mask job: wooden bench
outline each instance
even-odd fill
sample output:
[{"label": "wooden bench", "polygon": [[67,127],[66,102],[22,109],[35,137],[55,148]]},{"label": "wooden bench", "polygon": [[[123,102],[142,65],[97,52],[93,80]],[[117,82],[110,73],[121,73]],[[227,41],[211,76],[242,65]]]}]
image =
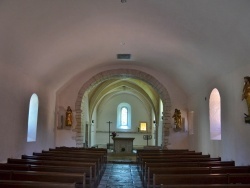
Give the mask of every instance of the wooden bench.
[{"label": "wooden bench", "polygon": [[97,164],[97,168],[98,172],[101,171],[101,162],[99,158],[85,158],[69,157],[65,157],[49,156],[34,156],[22,155],[22,159],[39,160],[46,160],[51,161],[49,160],[56,161],[65,161],[80,162],[84,162],[95,163]]},{"label": "wooden bench", "polygon": [[17,170],[26,171],[30,170],[30,165],[28,164],[12,164],[4,163],[0,163],[0,170]]},{"label": "wooden bench", "polygon": [[235,166],[235,162],[233,161],[220,161],[214,162],[214,161],[212,162],[178,162],[172,163],[174,162],[162,163],[151,163],[149,162],[145,163],[141,171],[141,177],[143,178],[147,173],[148,168],[151,167],[208,167],[225,166]]},{"label": "wooden bench", "polygon": [[138,160],[138,164],[139,166],[143,166],[146,162],[150,162],[154,163],[153,162],[157,163],[164,162],[198,162],[215,161],[221,161],[221,158],[219,157],[215,158],[205,157],[196,157],[190,158],[192,157],[187,157],[183,156],[185,157],[172,158],[162,157],[144,157]]},{"label": "wooden bench", "polygon": [[140,164],[141,170],[144,170],[144,167],[146,163],[170,163],[168,164],[175,163],[184,164],[185,162],[188,163],[192,162],[195,163],[199,164],[201,162],[221,162],[221,158],[219,157],[217,158],[184,158],[168,159],[163,159],[165,158],[157,159],[142,159],[141,163]]},{"label": "wooden bench", "polygon": [[38,160],[20,159],[14,159],[8,158],[7,163],[10,164],[19,164],[34,165],[38,165],[53,166],[57,166],[74,167],[91,167],[92,169],[92,177],[93,181],[98,182],[100,181],[100,178],[98,172],[96,171],[97,167],[96,168],[96,163],[84,163],[80,162],[62,161],[54,161]]},{"label": "wooden bench", "polygon": [[214,174],[241,173],[250,173],[250,167],[248,166],[230,166],[232,167],[225,166],[222,166],[218,167],[149,167],[147,171],[147,176],[145,177],[148,187],[153,184],[153,174]]},{"label": "wooden bench", "polygon": [[[85,174],[83,173],[78,173],[80,174],[75,173],[71,173],[53,172],[46,172],[28,171],[24,171],[4,170],[0,170],[0,179],[3,180],[8,180],[27,181],[47,182],[62,183],[73,183],[77,185],[77,187],[85,187],[86,183],[85,178]],[[6,177],[5,175],[6,173]]]},{"label": "wooden bench", "polygon": [[95,163],[96,165],[96,171],[98,172],[98,176],[101,175],[101,171],[104,169],[102,169],[100,159],[96,158],[90,158],[92,159],[84,158],[79,158],[67,157],[63,157],[47,156],[32,156],[22,155],[22,159],[36,160],[49,161],[65,161],[74,162],[91,163]]},{"label": "wooden bench", "polygon": [[36,171],[51,172],[55,172],[74,173],[85,173],[86,183],[88,185],[91,187],[95,186],[98,182],[95,181],[93,177],[92,168],[92,166],[80,167],[62,166],[56,166],[40,165],[36,165],[20,164],[16,164],[0,163],[0,170],[6,170],[25,171]]},{"label": "wooden bench", "polygon": [[101,148],[78,148],[62,147],[58,147],[54,148],[49,148],[49,151],[66,151],[66,152],[68,151],[71,152],[69,151],[74,152],[99,152],[108,154],[107,153],[107,149]]},{"label": "wooden bench", "polygon": [[[153,152],[167,152],[171,153],[170,152],[176,153],[187,152],[196,152],[192,150],[193,151],[191,151],[188,149],[159,149],[157,150],[153,150]],[[137,149],[137,153],[150,152],[152,152],[151,150],[145,149]]]},{"label": "wooden bench", "polygon": [[87,152],[81,153],[69,152],[65,153],[61,151],[59,152],[53,152],[45,151],[41,153],[35,152],[33,152],[33,155],[36,156],[55,156],[68,157],[72,157],[72,156],[81,158],[82,157],[98,157],[100,158],[102,162],[106,163],[107,162],[106,158],[107,160],[107,155],[102,153],[97,152],[91,153]]},{"label": "wooden bench", "polygon": [[173,159],[188,158],[208,158],[206,159],[210,158],[210,155],[184,155],[178,154],[180,155],[175,154],[175,155],[164,154],[160,154],[158,155],[143,155],[137,156],[137,158],[136,159],[138,164],[140,164],[141,163],[143,159]]},{"label": "wooden bench", "polygon": [[250,188],[250,184],[197,184],[199,185],[195,184],[191,184],[187,185],[161,185],[160,188]]},{"label": "wooden bench", "polygon": [[146,173],[144,178],[143,176],[144,183],[145,181],[147,185],[147,187],[151,187],[153,184],[153,175],[156,174],[210,174],[210,167],[167,167],[163,168],[157,167],[148,167],[147,171],[147,175]]},{"label": "wooden bench", "polygon": [[3,188],[73,188],[77,187],[75,183],[63,183],[45,182],[27,181],[8,180],[0,180],[0,187]]},{"label": "wooden bench", "polygon": [[83,156],[87,157],[88,156],[98,156],[100,157],[101,167],[104,167],[103,170],[107,162],[107,152],[105,151],[96,151],[92,152],[92,150],[51,150],[47,151],[43,150],[42,153],[43,154],[49,154],[59,156],[57,155],[69,156],[79,157]]},{"label": "wooden bench", "polygon": [[61,151],[59,152],[42,152],[44,153],[33,152],[33,156],[45,156],[49,157],[47,156],[60,157],[66,157],[83,158],[95,158],[100,159],[100,164],[102,169],[104,170],[106,166],[107,160],[107,156],[101,153],[65,153]]},{"label": "wooden bench", "polygon": [[241,174],[242,173],[238,173],[236,174],[154,174],[153,177],[153,188],[162,186],[160,185],[187,184],[250,184],[250,175],[249,173],[245,173]]}]

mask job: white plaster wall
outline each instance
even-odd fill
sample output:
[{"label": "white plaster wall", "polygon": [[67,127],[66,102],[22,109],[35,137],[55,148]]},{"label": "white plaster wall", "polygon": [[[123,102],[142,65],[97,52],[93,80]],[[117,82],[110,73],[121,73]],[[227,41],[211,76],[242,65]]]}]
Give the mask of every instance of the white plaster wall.
[{"label": "white plaster wall", "polygon": [[[0,151],[0,161],[6,161],[7,158],[11,157],[20,158],[22,154],[32,154],[32,152],[41,152],[41,150],[51,148],[49,147],[54,147],[54,115],[55,97],[53,94],[49,93],[49,89],[44,86],[27,75],[22,73],[23,72],[20,68],[11,66],[10,64],[4,64],[0,62],[0,84],[1,88],[0,97],[1,98],[0,102],[1,106],[0,111],[1,115],[0,122],[1,131],[0,132]],[[37,93],[39,100],[38,120],[37,135],[37,141],[33,142],[27,143],[28,114],[30,98],[33,93]]]},{"label": "white plaster wall", "polygon": [[[195,150],[201,151],[205,153],[209,153],[213,156],[221,156],[223,160],[234,160],[237,165],[250,165],[250,157],[249,159],[250,151],[249,145],[250,141],[250,124],[245,124],[244,119],[244,113],[247,113],[247,109],[245,101],[241,101],[241,98],[244,80],[243,79],[244,76],[250,75],[250,65],[246,67],[242,67],[226,75],[223,75],[219,78],[213,81],[208,85],[204,85],[204,88],[200,88],[199,92],[192,96],[189,101],[189,110],[194,110],[194,133],[191,144],[195,146]],[[210,140],[209,119],[209,97],[211,92],[213,88],[217,88],[219,90],[221,98],[221,131],[222,137],[221,141],[214,141]]]},{"label": "white plaster wall", "polygon": [[[139,123],[142,122],[147,122],[148,126],[151,127],[152,125],[151,116],[150,112],[147,112],[145,107],[142,102],[138,98],[133,95],[123,93],[118,95],[114,96],[107,101],[104,101],[106,102],[100,104],[97,111],[97,121],[98,119],[97,126],[97,131],[108,131],[108,126],[107,122],[110,121],[112,122],[111,127],[111,132],[114,131],[119,131],[116,126],[117,126],[117,107],[121,102],[127,103],[131,105],[131,127],[130,132],[138,132]],[[126,132],[126,130],[123,131]]]},{"label": "white plaster wall", "polygon": [[[99,144],[103,143],[103,142],[107,143],[108,135],[109,126],[107,122],[111,120],[112,123],[110,127],[110,131],[113,132],[113,131],[118,132],[119,136],[124,136],[129,137],[133,135],[134,138],[135,136],[134,144],[139,145],[144,145],[145,143],[146,142],[142,140],[143,135],[138,133],[138,129],[140,121],[141,122],[147,122],[149,130],[150,131],[151,131],[152,123],[151,116],[150,112],[147,112],[145,107],[141,101],[136,97],[132,95],[128,94],[124,93],[126,94],[120,94],[115,96],[111,98],[103,104],[103,103],[100,104],[98,109],[97,112],[97,131],[96,143]],[[129,103],[131,106],[131,129],[129,130],[121,130],[117,129],[117,106],[122,102]],[[130,132],[128,133],[123,133],[125,132]],[[148,133],[146,134],[150,134],[152,133]]]}]

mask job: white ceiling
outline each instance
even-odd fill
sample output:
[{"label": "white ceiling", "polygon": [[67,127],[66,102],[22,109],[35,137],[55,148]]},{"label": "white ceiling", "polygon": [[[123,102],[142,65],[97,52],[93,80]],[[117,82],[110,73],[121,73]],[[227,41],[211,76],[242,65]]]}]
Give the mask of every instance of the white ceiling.
[{"label": "white ceiling", "polygon": [[250,0],[129,0],[125,3],[121,3],[121,0],[0,0],[0,64],[7,64],[18,66],[22,71],[51,86],[58,87],[76,75],[85,70],[92,69],[98,66],[109,66],[120,62],[116,59],[116,53],[131,53],[132,59],[129,63],[155,70],[167,75],[172,81],[180,86],[189,95],[193,88],[198,88],[201,84],[217,77],[222,74],[230,73],[233,69],[250,63]]}]

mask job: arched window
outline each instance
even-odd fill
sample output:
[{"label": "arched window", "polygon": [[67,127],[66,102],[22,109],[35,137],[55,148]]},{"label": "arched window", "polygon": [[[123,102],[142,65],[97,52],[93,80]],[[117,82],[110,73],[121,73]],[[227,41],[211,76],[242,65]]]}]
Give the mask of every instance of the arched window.
[{"label": "arched window", "polygon": [[121,126],[128,126],[128,108],[126,107],[122,107],[121,110]]},{"label": "arched window", "polygon": [[131,129],[131,106],[127,103],[120,103],[117,108],[117,128],[120,129]]},{"label": "arched window", "polygon": [[211,93],[209,101],[209,107],[210,129],[210,139],[213,140],[221,140],[221,100],[219,92],[216,88],[214,88]]},{"label": "arched window", "polygon": [[27,142],[32,142],[36,141],[37,126],[38,112],[38,107],[39,103],[37,94],[33,93],[30,99],[29,107],[28,124],[27,138]]}]

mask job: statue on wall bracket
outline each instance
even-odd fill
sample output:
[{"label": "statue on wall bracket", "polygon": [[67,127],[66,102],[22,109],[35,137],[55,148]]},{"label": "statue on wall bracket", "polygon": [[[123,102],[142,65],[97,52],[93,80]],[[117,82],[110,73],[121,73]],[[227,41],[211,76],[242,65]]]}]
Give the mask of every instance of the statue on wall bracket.
[{"label": "statue on wall bracket", "polygon": [[242,96],[242,100],[244,100],[245,98],[248,110],[248,114],[245,114],[245,123],[249,123],[250,125],[250,76],[245,76],[244,79],[244,84]]},{"label": "statue on wall bracket", "polygon": [[177,131],[175,132],[180,131],[181,131],[181,125],[182,121],[181,114],[180,110],[176,109],[175,110],[174,115],[171,117],[174,118],[174,122],[175,126],[174,131]]},{"label": "statue on wall bracket", "polygon": [[65,121],[65,125],[69,127],[72,126],[73,116],[72,118],[73,114],[72,116],[72,111],[69,105],[67,108]]}]

